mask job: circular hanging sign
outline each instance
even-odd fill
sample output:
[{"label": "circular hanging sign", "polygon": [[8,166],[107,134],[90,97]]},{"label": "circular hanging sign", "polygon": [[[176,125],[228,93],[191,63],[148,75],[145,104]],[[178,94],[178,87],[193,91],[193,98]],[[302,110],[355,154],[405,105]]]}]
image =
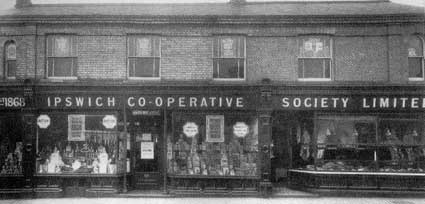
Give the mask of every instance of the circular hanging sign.
[{"label": "circular hanging sign", "polygon": [[117,120],[115,116],[113,115],[107,115],[103,118],[102,122],[103,126],[108,129],[111,129],[115,127],[117,123]]},{"label": "circular hanging sign", "polygon": [[183,133],[188,137],[194,137],[197,133],[198,135],[198,125],[195,124],[197,123],[191,122],[187,122],[183,127]]},{"label": "circular hanging sign", "polygon": [[38,128],[45,129],[50,125],[51,120],[49,116],[47,115],[40,115],[37,119],[37,125],[40,127]]},{"label": "circular hanging sign", "polygon": [[233,131],[234,135],[236,135],[238,137],[245,137],[249,132],[249,128],[247,124],[243,122],[236,122],[236,123],[233,127]]}]

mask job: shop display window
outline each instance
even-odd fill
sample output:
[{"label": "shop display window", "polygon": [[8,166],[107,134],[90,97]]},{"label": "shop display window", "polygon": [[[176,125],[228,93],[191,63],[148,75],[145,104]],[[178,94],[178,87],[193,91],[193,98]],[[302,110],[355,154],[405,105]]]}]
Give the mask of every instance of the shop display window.
[{"label": "shop display window", "polygon": [[376,118],[372,117],[364,117],[332,116],[320,116],[315,122],[315,135],[316,139],[315,152],[315,156],[316,162],[314,167],[311,165],[307,167],[311,168],[315,168],[319,170],[356,171],[375,171],[375,166],[376,134]]},{"label": "shop display window", "polygon": [[23,131],[21,119],[17,117],[0,117],[0,168],[1,166],[0,172],[0,176],[17,175],[21,175],[22,173],[23,143]]},{"label": "shop display window", "polygon": [[116,116],[110,115],[64,114],[49,114],[50,122],[50,126],[43,128],[38,128],[37,135],[37,173],[42,174],[63,174],[67,173],[84,174],[115,174],[125,171],[125,160],[119,158],[125,156],[125,147],[122,141],[119,140],[119,133],[116,129],[116,125],[110,122]]},{"label": "shop display window", "polygon": [[254,114],[220,113],[219,114],[201,113],[198,114],[177,112],[173,114],[173,133],[167,139],[167,167],[169,175],[188,175],[211,176],[258,176],[258,119]]},{"label": "shop display window", "polygon": [[380,145],[378,151],[379,171],[389,172],[394,171],[424,172],[425,168],[425,163],[424,132],[424,122],[418,119],[382,119],[379,123],[379,143]]}]

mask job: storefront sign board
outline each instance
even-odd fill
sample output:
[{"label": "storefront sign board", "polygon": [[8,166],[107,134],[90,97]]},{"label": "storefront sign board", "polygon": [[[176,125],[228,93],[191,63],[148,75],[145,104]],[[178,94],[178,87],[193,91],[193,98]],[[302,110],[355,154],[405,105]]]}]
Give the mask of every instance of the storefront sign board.
[{"label": "storefront sign board", "polygon": [[141,159],[154,159],[154,142],[141,142]]},{"label": "storefront sign board", "polygon": [[0,97],[0,109],[6,109],[17,108],[21,108],[25,107],[26,103],[25,104],[25,100],[23,97],[9,96],[4,96]]},{"label": "storefront sign board", "polygon": [[369,96],[365,97],[361,96],[309,96],[303,96],[290,95],[288,96],[282,96],[274,97],[273,101],[274,107],[278,109],[289,110],[362,110],[367,111],[372,110],[376,111],[387,110],[408,110],[412,111],[419,110],[425,110],[425,97],[421,96]]},{"label": "storefront sign board", "polygon": [[141,109],[142,111],[133,112],[133,115],[158,115],[160,112],[149,112],[145,110],[153,110],[162,108],[179,109],[245,109],[254,107],[257,99],[253,96],[248,97],[240,96],[207,95],[131,95],[123,97],[110,95],[62,95],[46,96],[39,97],[37,106],[41,108],[56,109],[107,109],[114,109],[121,108],[123,103],[130,109]]}]

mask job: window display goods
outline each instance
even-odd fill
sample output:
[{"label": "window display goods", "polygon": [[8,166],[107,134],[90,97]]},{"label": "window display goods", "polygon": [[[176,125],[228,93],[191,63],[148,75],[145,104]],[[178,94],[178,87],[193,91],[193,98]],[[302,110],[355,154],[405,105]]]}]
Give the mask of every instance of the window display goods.
[{"label": "window display goods", "polygon": [[258,133],[258,122],[256,118],[248,115],[214,114],[196,114],[176,113],[174,116],[174,137],[167,137],[167,151],[168,173],[172,175],[191,175],[214,176],[257,176]]},{"label": "window display goods", "polygon": [[44,174],[84,173],[89,174],[114,174],[124,170],[118,160],[118,131],[107,129],[102,125],[102,115],[53,115],[52,118],[52,125],[44,130],[39,128],[38,144],[37,173]]},{"label": "window display goods", "polygon": [[316,118],[314,128],[314,134],[311,134],[306,128],[302,127],[298,133],[301,158],[306,161],[313,161],[302,167],[308,170],[331,171],[346,171],[397,172],[403,172],[416,173],[425,172],[424,129],[424,121],[419,118],[382,118],[370,116],[320,116]]}]

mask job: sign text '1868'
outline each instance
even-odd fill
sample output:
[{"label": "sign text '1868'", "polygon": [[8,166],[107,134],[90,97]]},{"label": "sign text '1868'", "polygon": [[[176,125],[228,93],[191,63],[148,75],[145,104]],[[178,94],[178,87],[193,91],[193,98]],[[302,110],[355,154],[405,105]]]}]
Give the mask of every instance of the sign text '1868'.
[{"label": "sign text '1868'", "polygon": [[18,108],[26,106],[25,105],[25,99],[21,97],[0,97],[0,107],[14,108]]}]

